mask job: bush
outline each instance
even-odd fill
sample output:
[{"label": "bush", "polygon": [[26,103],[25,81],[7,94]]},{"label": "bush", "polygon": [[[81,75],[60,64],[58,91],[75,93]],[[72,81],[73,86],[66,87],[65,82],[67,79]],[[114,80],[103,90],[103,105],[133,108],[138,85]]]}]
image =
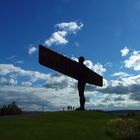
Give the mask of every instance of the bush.
[{"label": "bush", "polygon": [[0,109],[0,115],[2,115],[3,116],[4,115],[8,115],[19,114],[23,111],[21,111],[21,107],[20,109],[16,104],[16,102],[12,102],[12,103],[7,105],[3,105]]},{"label": "bush", "polygon": [[110,120],[107,124],[106,128],[106,132],[108,135],[113,137],[117,139],[118,140],[140,140],[140,122],[136,121],[138,120],[130,119],[123,119],[119,118],[121,119],[116,119]]}]

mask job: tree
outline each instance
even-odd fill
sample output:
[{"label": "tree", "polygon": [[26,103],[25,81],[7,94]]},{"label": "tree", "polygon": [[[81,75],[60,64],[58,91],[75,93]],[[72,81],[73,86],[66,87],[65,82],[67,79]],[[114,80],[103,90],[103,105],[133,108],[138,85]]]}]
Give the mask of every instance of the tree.
[{"label": "tree", "polygon": [[3,105],[0,109],[0,115],[9,115],[18,114],[22,113],[21,107],[20,109],[16,104],[16,102],[12,102],[12,103],[7,105]]}]

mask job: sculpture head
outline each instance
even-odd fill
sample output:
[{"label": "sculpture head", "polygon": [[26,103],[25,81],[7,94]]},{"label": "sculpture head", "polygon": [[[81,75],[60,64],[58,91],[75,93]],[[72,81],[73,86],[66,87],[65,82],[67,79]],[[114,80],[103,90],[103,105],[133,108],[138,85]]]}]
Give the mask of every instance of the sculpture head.
[{"label": "sculpture head", "polygon": [[80,56],[79,59],[79,63],[83,64],[83,63],[85,59],[83,56]]}]

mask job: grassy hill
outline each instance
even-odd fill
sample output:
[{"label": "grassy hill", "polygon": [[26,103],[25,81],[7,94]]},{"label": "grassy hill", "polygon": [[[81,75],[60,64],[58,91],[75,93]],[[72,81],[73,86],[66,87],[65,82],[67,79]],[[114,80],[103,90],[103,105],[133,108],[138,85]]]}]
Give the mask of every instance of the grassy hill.
[{"label": "grassy hill", "polygon": [[77,112],[73,111],[75,112],[56,112],[36,113],[25,114],[13,116],[8,116],[0,117],[0,139],[3,140],[12,140],[10,139],[17,140],[113,140],[113,139],[107,136],[105,132],[105,126],[108,120],[112,119],[114,117],[106,113],[90,111]]}]

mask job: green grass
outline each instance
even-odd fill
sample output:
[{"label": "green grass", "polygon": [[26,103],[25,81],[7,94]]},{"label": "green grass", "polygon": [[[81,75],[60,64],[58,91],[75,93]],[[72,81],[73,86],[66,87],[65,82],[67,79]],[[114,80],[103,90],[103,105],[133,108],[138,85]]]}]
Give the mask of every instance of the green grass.
[{"label": "green grass", "polygon": [[3,140],[12,140],[10,139],[17,140],[113,140],[111,137],[107,136],[105,130],[106,124],[109,120],[114,118],[114,117],[106,113],[90,111],[85,111],[81,112],[51,112],[32,114],[25,114],[13,116],[8,116],[0,117],[0,139]]}]

